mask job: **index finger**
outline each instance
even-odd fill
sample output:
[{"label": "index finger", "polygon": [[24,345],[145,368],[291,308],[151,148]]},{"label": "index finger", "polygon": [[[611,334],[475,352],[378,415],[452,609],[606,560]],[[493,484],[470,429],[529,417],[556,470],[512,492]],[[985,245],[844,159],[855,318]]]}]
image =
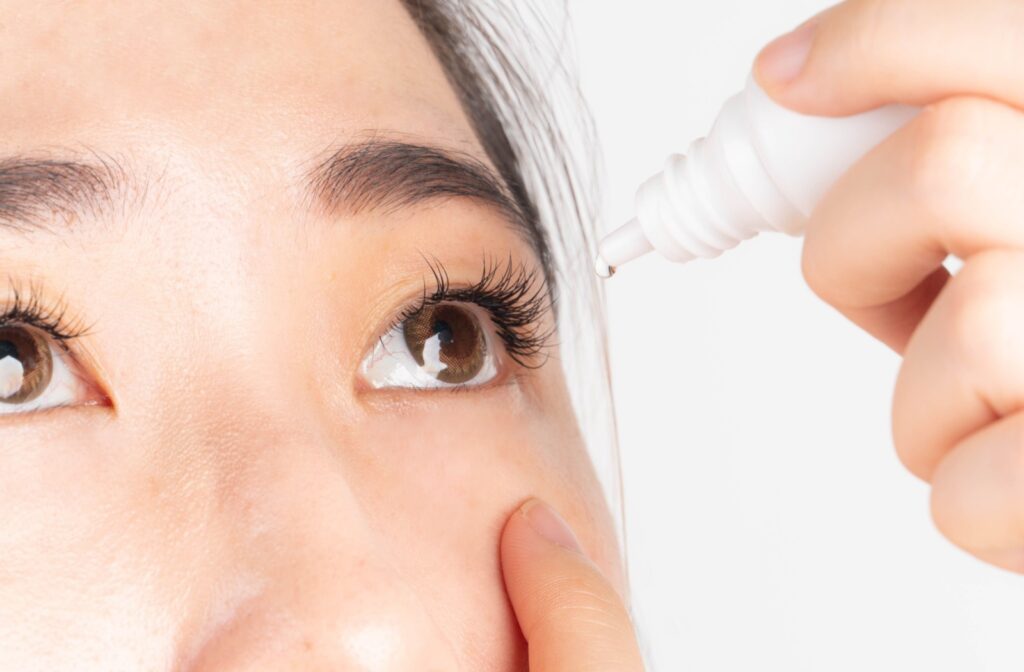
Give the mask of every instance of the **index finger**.
[{"label": "index finger", "polygon": [[643,665],[629,615],[620,597],[594,564],[581,551],[574,535],[562,519],[547,505],[535,499],[527,502],[511,516],[504,529],[501,541],[502,568],[508,593],[528,647],[530,672],[642,672]]},{"label": "index finger", "polygon": [[1024,155],[1024,113],[990,98],[955,97],[927,106],[921,114],[870,152],[842,176],[813,211],[807,225],[802,267],[808,283],[820,296],[900,353],[949,276],[940,264],[950,252],[964,260],[979,252],[998,248],[1024,249],[1024,227],[1020,226],[1019,213],[1024,205],[1024,195],[1019,186],[1024,176],[1019,157]]}]

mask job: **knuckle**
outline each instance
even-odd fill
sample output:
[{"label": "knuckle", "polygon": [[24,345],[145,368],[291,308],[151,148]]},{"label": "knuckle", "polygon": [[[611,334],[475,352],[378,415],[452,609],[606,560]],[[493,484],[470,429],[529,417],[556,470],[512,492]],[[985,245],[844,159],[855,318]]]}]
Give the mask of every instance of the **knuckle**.
[{"label": "knuckle", "polygon": [[870,58],[877,57],[880,49],[888,49],[891,42],[887,36],[892,22],[890,17],[894,12],[899,10],[899,5],[906,4],[906,0],[853,0],[848,6],[848,10],[855,19],[849,23],[857,28],[851,34],[851,47],[854,57],[859,56]]},{"label": "knuckle", "polygon": [[968,540],[962,539],[962,526],[959,522],[964,513],[956,497],[957,489],[951,482],[941,465],[932,483],[929,499],[929,512],[936,529],[945,537],[958,546],[963,547],[968,544]]},{"label": "knuckle", "polygon": [[814,294],[827,303],[837,307],[843,304],[843,300],[839,288],[845,286],[841,278],[836,277],[835,264],[830,262],[831,254],[816,245],[817,238],[808,230],[801,258],[801,271],[804,281]]},{"label": "knuckle", "polygon": [[891,434],[896,455],[903,467],[912,474],[924,481],[928,481],[931,475],[921,447],[918,428],[912,419],[916,417],[912,411],[917,401],[910,392],[911,387],[907,382],[906,367],[901,367],[894,390],[891,417]]},{"label": "knuckle", "polygon": [[817,252],[815,242],[816,238],[811,229],[808,229],[801,257],[801,272],[804,280],[814,293],[823,299],[828,300],[826,295],[825,266],[819,263],[820,256]]},{"label": "knuckle", "polygon": [[848,64],[865,64],[861,67],[885,68],[887,64],[899,61],[905,50],[906,36],[906,25],[916,25],[920,16],[933,13],[936,0],[850,0],[835,7],[838,21],[843,27],[841,31]]},{"label": "knuckle", "polygon": [[1018,421],[1012,423],[1010,456],[1011,460],[1008,477],[1012,485],[1008,490],[1012,498],[1012,509],[1019,533],[1024,531],[1024,423]]},{"label": "knuckle", "polygon": [[[952,453],[938,467],[932,485],[930,512],[937,529],[953,543],[975,554],[1019,546],[1024,537],[1024,423],[1015,417],[997,432],[1000,445],[1000,483],[975,482],[971,477],[973,470],[965,462],[977,460],[994,448],[991,444],[993,437],[971,436],[954,448]],[[982,488],[996,495],[979,497],[978,488]]]},{"label": "knuckle", "polygon": [[806,227],[801,255],[801,274],[808,287],[822,300],[838,308],[848,303],[850,283],[846,275],[849,271],[849,264],[844,261],[843,256],[845,252],[842,242],[843,232],[830,214],[819,208],[813,216],[814,222]]},{"label": "knuckle", "polygon": [[972,195],[977,193],[980,168],[984,166],[986,129],[991,125],[992,103],[973,97],[953,97],[927,106],[913,122],[912,142],[907,170],[910,196],[914,204],[922,210],[941,219],[955,217],[969,208]]},{"label": "knuckle", "polygon": [[977,545],[977,541],[971,538],[970,532],[972,525],[964,523],[964,519],[968,517],[963,508],[963,502],[958,499],[957,487],[939,481],[938,484],[933,484],[929,499],[929,510],[930,516],[938,532],[956,546],[968,551]]},{"label": "knuckle", "polygon": [[980,253],[972,257],[950,284],[949,292],[947,326],[953,357],[960,361],[967,369],[981,373],[999,371],[1020,359],[1012,345],[1016,339],[1017,318],[1024,295],[1024,254],[999,250]]},{"label": "knuckle", "polygon": [[841,40],[845,64],[856,67],[869,69],[879,76],[892,75],[891,64],[906,62],[908,55],[907,26],[917,26],[930,17],[945,14],[955,14],[958,5],[962,5],[964,0],[847,0],[833,7],[836,27],[834,34]]},{"label": "knuckle", "polygon": [[1013,461],[1011,478],[1013,484],[1010,490],[1012,499],[1011,506],[1012,524],[1016,544],[1024,541],[1024,423],[1016,422],[1015,427],[1015,434],[1013,438]]}]

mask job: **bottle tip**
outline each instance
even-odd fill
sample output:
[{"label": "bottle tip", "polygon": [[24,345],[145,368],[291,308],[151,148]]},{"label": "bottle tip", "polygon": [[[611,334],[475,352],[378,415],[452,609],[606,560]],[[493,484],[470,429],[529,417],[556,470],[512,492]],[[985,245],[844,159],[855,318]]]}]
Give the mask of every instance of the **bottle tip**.
[{"label": "bottle tip", "polygon": [[615,267],[611,266],[599,253],[595,260],[595,272],[597,276],[603,279],[609,279],[614,275],[616,271]]},{"label": "bottle tip", "polygon": [[638,220],[634,219],[603,238],[599,246],[595,269],[597,275],[603,278],[610,278],[622,264],[652,251],[653,247],[646,237]]}]

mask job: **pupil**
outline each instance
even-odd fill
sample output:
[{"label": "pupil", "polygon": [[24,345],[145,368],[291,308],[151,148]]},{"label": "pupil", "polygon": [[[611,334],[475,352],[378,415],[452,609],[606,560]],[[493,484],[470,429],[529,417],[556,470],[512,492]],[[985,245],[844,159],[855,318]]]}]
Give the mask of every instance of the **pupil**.
[{"label": "pupil", "polygon": [[443,320],[435,320],[433,327],[433,333],[438,336],[438,339],[443,346],[449,345],[454,342],[454,334],[449,323]]},{"label": "pupil", "polygon": [[18,358],[18,352],[15,344],[8,340],[0,341],[0,360],[9,357]]}]

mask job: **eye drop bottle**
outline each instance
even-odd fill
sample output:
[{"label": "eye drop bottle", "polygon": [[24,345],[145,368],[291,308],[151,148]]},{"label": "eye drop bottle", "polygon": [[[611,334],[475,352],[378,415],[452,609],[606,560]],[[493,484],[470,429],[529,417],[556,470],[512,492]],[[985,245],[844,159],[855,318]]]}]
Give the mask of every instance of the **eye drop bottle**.
[{"label": "eye drop bottle", "polygon": [[686,155],[671,155],[664,170],[644,183],[636,193],[636,217],[600,241],[596,273],[607,278],[621,265],[653,250],[676,263],[714,257],[763,231],[778,231],[794,235],[800,234],[809,215],[832,184],[862,156],[921,112],[919,108],[903,105],[891,105],[848,117],[822,117],[799,114],[774,102],[750,75],[744,90],[727,101],[708,136],[691,143]]}]

